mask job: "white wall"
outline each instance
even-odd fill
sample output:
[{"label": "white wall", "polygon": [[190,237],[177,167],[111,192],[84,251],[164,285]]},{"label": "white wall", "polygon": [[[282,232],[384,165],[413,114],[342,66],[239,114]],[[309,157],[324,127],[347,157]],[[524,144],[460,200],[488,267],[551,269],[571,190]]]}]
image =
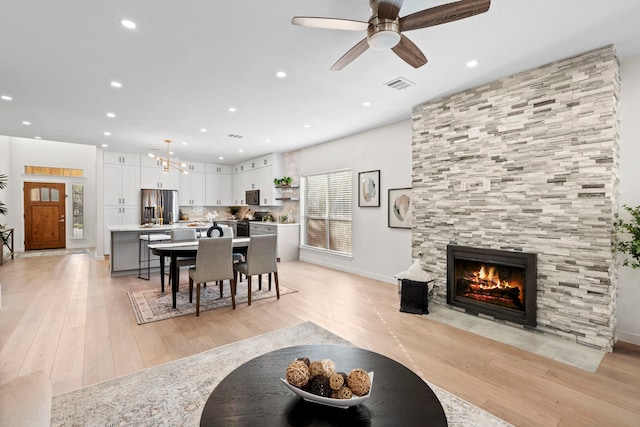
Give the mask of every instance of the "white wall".
[{"label": "white wall", "polygon": [[[15,251],[24,251],[24,215],[23,182],[54,182],[66,184],[67,200],[67,248],[85,248],[96,247],[96,146],[84,145],[50,141],[11,137],[0,137],[0,154],[9,153],[11,168],[9,176],[9,195],[8,199],[9,213],[8,218],[5,222],[9,222],[10,226],[15,228]],[[71,239],[72,234],[71,217],[71,184],[84,184],[84,199],[85,239]],[[77,168],[83,170],[83,178],[24,175],[24,165],[66,168]]]},{"label": "white wall", "polygon": [[[300,249],[300,259],[309,262],[391,283],[398,283],[392,276],[407,269],[411,263],[411,229],[388,228],[387,216],[388,189],[411,187],[412,172],[411,155],[411,142],[412,138],[411,123],[407,120],[366,132],[301,150],[300,174],[304,175],[340,169],[351,168],[353,173],[353,245],[351,258],[323,254],[310,250]],[[380,169],[380,207],[358,207],[357,202],[358,189],[357,184],[358,172]]]},{"label": "white wall", "polygon": [[[620,203],[634,207],[640,205],[640,127],[639,123],[640,113],[640,55],[621,61],[620,130]],[[623,341],[640,345],[640,291],[640,270],[634,270],[629,267],[620,266],[619,271],[619,291],[617,303],[618,313],[617,338]],[[621,208],[621,218],[628,219],[629,215]]]},{"label": "white wall", "polygon": [[[10,151],[9,137],[4,136],[0,135],[0,174],[4,174],[9,178],[11,170]],[[6,188],[4,190],[0,190],[0,201],[8,205],[9,192],[11,189],[11,182],[9,181]],[[0,216],[0,225],[9,224],[9,216]]]}]

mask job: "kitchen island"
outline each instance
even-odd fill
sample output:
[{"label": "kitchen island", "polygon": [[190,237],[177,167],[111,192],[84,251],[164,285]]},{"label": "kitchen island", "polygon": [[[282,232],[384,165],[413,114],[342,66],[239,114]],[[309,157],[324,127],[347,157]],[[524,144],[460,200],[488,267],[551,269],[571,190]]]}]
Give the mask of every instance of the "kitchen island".
[{"label": "kitchen island", "polygon": [[[170,235],[172,229],[195,229],[200,232],[206,232],[213,224],[209,222],[188,222],[186,223],[178,223],[170,225],[155,225],[151,226],[131,225],[113,225],[109,229],[111,235],[110,258],[110,270],[112,278],[114,276],[139,275],[140,259],[145,260],[148,254],[146,246],[147,241],[141,241],[140,236],[144,235],[159,234]],[[150,254],[150,266],[152,271],[157,271],[160,265],[158,256]],[[144,267],[146,271],[147,266],[145,262]]]}]

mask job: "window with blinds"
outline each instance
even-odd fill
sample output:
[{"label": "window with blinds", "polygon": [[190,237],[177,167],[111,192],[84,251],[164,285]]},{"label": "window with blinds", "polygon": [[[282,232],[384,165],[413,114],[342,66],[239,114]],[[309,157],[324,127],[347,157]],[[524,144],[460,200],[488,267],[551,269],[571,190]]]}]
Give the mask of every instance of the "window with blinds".
[{"label": "window with blinds", "polygon": [[341,170],[303,177],[304,197],[304,217],[303,244],[312,247],[329,251],[351,254],[352,250],[352,174],[351,170]]}]

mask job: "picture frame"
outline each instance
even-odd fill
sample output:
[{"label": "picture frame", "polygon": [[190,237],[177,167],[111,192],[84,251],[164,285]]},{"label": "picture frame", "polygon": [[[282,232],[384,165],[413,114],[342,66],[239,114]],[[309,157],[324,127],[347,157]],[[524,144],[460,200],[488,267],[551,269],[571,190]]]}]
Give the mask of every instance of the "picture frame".
[{"label": "picture frame", "polygon": [[400,188],[396,189],[388,189],[388,228],[399,228],[412,229],[412,213],[413,207],[412,188]]},{"label": "picture frame", "polygon": [[371,170],[373,171],[358,172],[358,207],[380,207],[380,170]]}]

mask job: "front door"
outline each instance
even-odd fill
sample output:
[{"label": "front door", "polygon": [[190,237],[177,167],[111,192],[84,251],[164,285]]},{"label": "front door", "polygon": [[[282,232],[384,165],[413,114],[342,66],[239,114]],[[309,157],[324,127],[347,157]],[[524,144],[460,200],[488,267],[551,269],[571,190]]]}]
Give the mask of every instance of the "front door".
[{"label": "front door", "polygon": [[65,184],[53,183],[25,182],[24,187],[25,227],[25,250],[66,248],[65,220]]}]

